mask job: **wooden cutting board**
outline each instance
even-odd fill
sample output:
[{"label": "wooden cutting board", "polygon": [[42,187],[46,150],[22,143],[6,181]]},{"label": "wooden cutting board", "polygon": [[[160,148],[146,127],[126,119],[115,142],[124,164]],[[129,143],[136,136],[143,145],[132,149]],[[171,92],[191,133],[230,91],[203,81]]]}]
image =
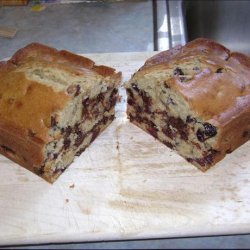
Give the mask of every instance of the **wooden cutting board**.
[{"label": "wooden cutting board", "polygon": [[[201,172],[181,158],[175,153],[138,128],[127,121],[125,114],[125,102],[123,98],[117,107],[117,118],[73,164],[65,172],[52,186],[38,177],[1,156],[0,165],[0,245],[15,244],[66,242],[132,239],[189,236],[250,233],[250,143],[245,144],[206,173]],[[132,73],[142,65],[145,59],[155,53],[139,53],[93,54],[86,55],[99,63],[112,66],[123,72],[124,80],[128,79]],[[125,90],[120,90],[123,95]]]}]

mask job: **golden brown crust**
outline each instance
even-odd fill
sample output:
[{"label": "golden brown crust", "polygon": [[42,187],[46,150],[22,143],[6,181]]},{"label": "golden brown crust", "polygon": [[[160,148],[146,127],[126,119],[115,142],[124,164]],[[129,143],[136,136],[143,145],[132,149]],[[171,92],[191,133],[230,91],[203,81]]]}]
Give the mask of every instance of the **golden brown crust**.
[{"label": "golden brown crust", "polygon": [[146,61],[144,65],[141,69],[142,69],[148,66],[160,64],[164,63],[168,63],[171,59],[175,58],[180,52],[182,48],[182,46],[178,45],[170,50],[164,51],[159,53],[152,57],[147,60]]},{"label": "golden brown crust", "polygon": [[63,51],[59,51],[55,49],[42,44],[36,43],[32,43],[19,50],[15,53],[11,59],[11,61],[15,64],[19,64],[25,61],[29,58],[38,58],[45,61],[50,62],[56,62],[64,64],[68,64],[73,65],[77,67],[82,67],[87,68],[89,69],[93,67],[94,63],[93,61],[87,58],[73,54],[70,52],[62,50]]},{"label": "golden brown crust", "polygon": [[103,66],[103,71],[101,66],[96,66],[94,62],[88,58],[74,54],[68,51],[62,50],[60,51],[50,47],[37,43],[32,43],[16,52],[10,60],[14,64],[18,65],[28,60],[31,60],[35,58],[35,60],[45,61],[51,63],[56,63],[64,65],[71,68],[81,68],[92,70],[103,76],[112,76],[116,74],[114,69],[109,67]]},{"label": "golden brown crust", "polygon": [[179,45],[169,50],[161,52],[150,58],[146,61],[144,67],[147,66],[160,64],[167,63],[171,62],[171,60],[175,60],[176,61],[187,57],[199,55],[210,56],[214,56],[221,59],[225,60],[229,57],[230,51],[222,45],[215,42],[214,41],[202,38],[197,39],[190,42],[184,46]]},{"label": "golden brown crust", "polygon": [[230,56],[228,61],[231,62],[235,63],[235,64],[239,63],[238,64],[244,65],[249,68],[250,68],[250,57],[245,55],[241,53],[236,52],[232,52],[230,55]]},{"label": "golden brown crust", "polygon": [[156,76],[165,71],[173,70],[178,67],[185,72],[185,67],[194,65],[192,70],[198,70],[192,75],[184,74],[180,76],[176,75],[172,71],[172,77],[168,77],[166,81],[169,86],[180,94],[187,102],[191,110],[204,121],[206,121],[216,126],[218,133],[218,139],[214,149],[221,151],[216,157],[215,162],[223,158],[225,154],[230,152],[249,140],[250,136],[250,57],[237,52],[232,52],[220,44],[207,39],[200,38],[193,41],[182,47],[179,46],[168,51],[162,52],[148,59],[145,64],[134,76],[138,78],[150,75]]},{"label": "golden brown crust", "polygon": [[13,161],[19,164],[33,172],[38,173],[39,171],[39,167],[42,163],[44,159],[43,149],[44,143],[37,138],[31,138],[30,135],[27,135],[25,129],[16,128],[11,125],[13,124],[0,123],[0,153],[7,157]]},{"label": "golden brown crust", "polygon": [[27,136],[28,132],[28,128],[32,128],[33,132],[36,136],[33,138],[39,138],[43,142],[48,142],[49,139],[47,134],[50,127],[50,118],[53,113],[63,108],[70,98],[63,92],[56,92],[50,87],[28,80],[25,76],[23,72],[17,72],[14,70],[10,70],[8,66],[6,71],[1,71],[0,78],[0,93],[1,97],[0,104],[0,116],[1,124],[12,124],[13,127],[20,128],[26,128],[26,134],[22,136]]}]

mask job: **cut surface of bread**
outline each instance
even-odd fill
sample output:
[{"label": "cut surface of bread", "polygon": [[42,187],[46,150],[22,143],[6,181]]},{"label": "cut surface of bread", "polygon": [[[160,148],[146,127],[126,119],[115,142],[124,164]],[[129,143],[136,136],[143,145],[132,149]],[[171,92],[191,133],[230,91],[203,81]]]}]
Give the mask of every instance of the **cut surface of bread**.
[{"label": "cut surface of bread", "polygon": [[115,106],[118,95],[118,88],[121,78],[121,73],[116,73],[114,69],[104,66],[96,66],[94,62],[87,58],[73,54],[67,51],[59,51],[41,44],[33,43],[16,52],[11,59],[0,64],[0,152],[4,155],[50,182],[54,182],[57,178],[72,162],[76,155],[80,155],[91,142],[111,123],[115,116]]},{"label": "cut surface of bread", "polygon": [[200,38],[193,41],[184,46],[178,46],[172,49],[160,53],[147,60],[143,66],[139,69],[125,85],[127,93],[127,114],[130,121],[147,132],[172,149],[176,151],[183,157],[202,171],[206,170],[247,141],[250,137],[250,57],[236,52],[231,52],[222,45],[207,39]]}]

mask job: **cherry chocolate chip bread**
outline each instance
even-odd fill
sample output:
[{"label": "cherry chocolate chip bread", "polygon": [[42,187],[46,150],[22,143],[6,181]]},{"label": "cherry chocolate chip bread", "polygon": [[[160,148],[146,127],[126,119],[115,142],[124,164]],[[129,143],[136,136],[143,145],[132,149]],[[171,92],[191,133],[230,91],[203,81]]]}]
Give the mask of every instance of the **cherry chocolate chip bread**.
[{"label": "cherry chocolate chip bread", "polygon": [[142,68],[138,70],[126,84],[127,98],[127,113],[130,121],[147,132],[172,149],[176,150],[179,154],[202,171],[206,170],[247,141],[250,137],[250,57],[236,52],[231,52],[223,46],[213,41],[201,38],[193,41],[184,46],[180,46],[160,53],[147,60]]},{"label": "cherry chocolate chip bread", "polygon": [[1,62],[0,67],[0,153],[33,172],[50,182],[54,181],[69,165],[74,159],[75,155],[80,155],[85,149],[113,120],[115,114],[114,107],[116,103],[121,75],[111,68],[103,66],[96,66],[94,62],[87,58],[73,54],[67,51],[59,51],[41,44],[33,43],[16,52],[12,58],[6,62]]}]

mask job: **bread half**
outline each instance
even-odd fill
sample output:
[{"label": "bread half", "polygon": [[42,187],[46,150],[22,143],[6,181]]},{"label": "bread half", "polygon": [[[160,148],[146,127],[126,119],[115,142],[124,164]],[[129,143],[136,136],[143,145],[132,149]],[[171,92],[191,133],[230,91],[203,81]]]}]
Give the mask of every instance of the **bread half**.
[{"label": "bread half", "polygon": [[160,53],[147,60],[142,68],[138,70],[126,84],[127,98],[127,113],[130,121],[147,132],[178,153],[188,161],[203,171],[209,168],[244,143],[250,139],[250,58],[245,55],[230,51],[222,45],[210,40],[200,38],[191,42],[184,46],[180,46]]},{"label": "bread half", "polygon": [[0,68],[0,152],[4,155],[50,182],[54,181],[72,162],[76,155],[80,155],[111,122],[115,116],[115,108],[118,92],[118,88],[121,78],[121,73],[116,73],[114,69],[103,66],[96,66],[94,62],[87,58],[73,54],[67,51],[59,51],[41,44],[33,43],[18,51],[14,55],[9,61],[1,63]]}]

